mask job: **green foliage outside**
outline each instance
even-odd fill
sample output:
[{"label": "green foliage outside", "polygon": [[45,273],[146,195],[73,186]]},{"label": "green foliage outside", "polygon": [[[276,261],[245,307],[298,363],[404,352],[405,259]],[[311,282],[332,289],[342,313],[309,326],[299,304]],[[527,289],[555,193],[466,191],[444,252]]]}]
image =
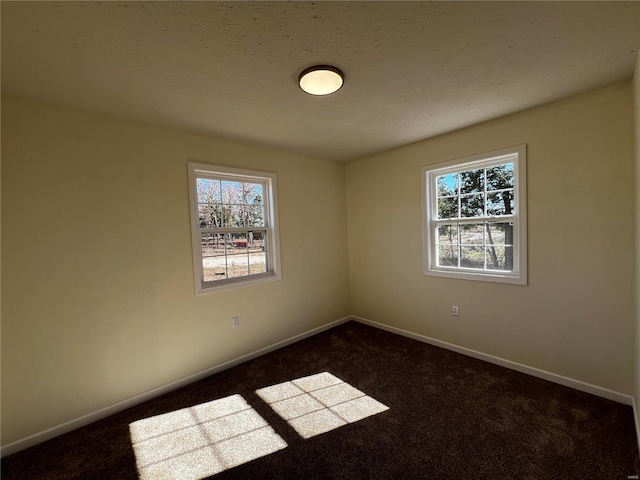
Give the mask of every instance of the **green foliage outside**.
[{"label": "green foliage outside", "polygon": [[437,177],[438,219],[452,219],[452,224],[439,224],[437,241],[439,253],[439,266],[456,266],[472,268],[485,268],[485,262],[488,269],[509,271],[513,269],[513,224],[509,222],[491,221],[482,220],[478,223],[455,223],[456,219],[510,215],[514,213],[514,166],[512,162],[487,168],[482,168],[444,175]]}]

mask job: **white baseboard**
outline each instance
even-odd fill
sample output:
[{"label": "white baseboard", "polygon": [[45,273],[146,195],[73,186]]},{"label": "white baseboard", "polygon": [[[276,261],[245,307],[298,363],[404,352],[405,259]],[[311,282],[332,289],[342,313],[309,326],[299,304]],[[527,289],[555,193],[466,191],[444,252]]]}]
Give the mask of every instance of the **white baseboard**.
[{"label": "white baseboard", "polygon": [[640,420],[634,397],[614,391],[515,362],[442,341],[356,316],[348,316],[237,358],[141,394],[35,434],[3,446],[0,451],[0,458],[12,454],[122,411],[237,365],[319,333],[351,320],[462,354],[559,384],[615,401],[633,407],[637,429],[639,446],[640,446]]},{"label": "white baseboard", "polygon": [[565,386],[624,404],[634,406],[634,397],[602,387],[601,387],[529,366],[501,358],[432,338],[352,315],[352,319],[361,323],[394,333],[426,343],[498,365],[523,373],[559,384]]},{"label": "white baseboard", "polygon": [[165,385],[140,394],[128,399],[56,426],[3,446],[0,451],[0,457],[4,457],[25,449],[104,418],[165,394],[214,374],[291,344],[351,320],[350,316],[332,322],[245,355]]}]

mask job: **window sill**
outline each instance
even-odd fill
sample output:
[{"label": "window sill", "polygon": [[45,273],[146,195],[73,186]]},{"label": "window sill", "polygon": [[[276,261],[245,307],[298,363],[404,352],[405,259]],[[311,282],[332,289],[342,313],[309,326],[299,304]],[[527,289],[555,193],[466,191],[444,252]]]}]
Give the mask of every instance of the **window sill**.
[{"label": "window sill", "polygon": [[200,284],[196,290],[196,295],[204,295],[214,293],[239,287],[266,283],[281,280],[281,276],[272,272],[248,277],[243,277],[232,279],[222,280]]},{"label": "window sill", "polygon": [[463,280],[480,281],[486,282],[519,285],[525,286],[528,284],[526,274],[507,274],[480,272],[460,271],[425,269],[424,274],[426,276],[431,276]]}]

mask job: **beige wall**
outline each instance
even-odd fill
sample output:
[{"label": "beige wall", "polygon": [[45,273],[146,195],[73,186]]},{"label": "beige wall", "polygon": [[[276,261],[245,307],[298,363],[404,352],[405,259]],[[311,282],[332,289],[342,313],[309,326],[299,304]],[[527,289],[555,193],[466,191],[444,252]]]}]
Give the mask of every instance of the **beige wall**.
[{"label": "beige wall", "polygon": [[[351,311],[354,315],[627,394],[633,393],[634,231],[634,169],[632,135],[632,84],[625,83],[516,114],[348,164],[347,177],[351,289]],[[421,244],[421,166],[523,143],[528,145],[528,214],[529,286],[519,286],[422,276]],[[451,317],[451,305],[460,305],[460,318]]]},{"label": "beige wall", "polygon": [[[348,282],[345,165],[292,156],[281,152],[44,104],[14,97],[3,97],[2,106],[2,398],[2,441],[4,445],[251,352],[348,315]],[[282,280],[195,297],[192,266],[187,179],[187,160],[274,171],[278,174]],[[241,328],[231,329],[231,315],[240,315]]]},{"label": "beige wall", "polygon": [[[318,161],[271,150],[11,97],[2,97],[2,445],[12,442],[346,316],[355,315],[627,394],[633,394],[634,263],[630,260],[640,245],[634,245],[634,181],[632,83],[626,83],[517,114],[344,165]],[[529,285],[524,287],[422,276],[420,166],[521,143],[528,144]],[[276,171],[278,175],[283,280],[196,297],[193,284],[186,173],[186,160]],[[635,75],[636,107],[640,113],[640,86]],[[241,328],[231,329],[231,315],[240,315]],[[450,305],[461,306],[460,318],[450,316]],[[636,398],[640,398],[640,382],[635,383]]]}]

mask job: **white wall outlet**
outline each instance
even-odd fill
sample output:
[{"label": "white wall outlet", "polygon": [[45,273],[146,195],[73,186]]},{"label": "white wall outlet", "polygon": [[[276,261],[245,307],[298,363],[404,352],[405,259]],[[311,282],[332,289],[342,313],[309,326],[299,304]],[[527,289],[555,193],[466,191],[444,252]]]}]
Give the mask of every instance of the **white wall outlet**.
[{"label": "white wall outlet", "polygon": [[459,315],[459,307],[457,306],[452,306],[452,315],[456,317],[460,316]]},{"label": "white wall outlet", "polygon": [[233,316],[232,319],[232,327],[235,328],[239,327],[240,322],[239,320],[239,316]]}]

